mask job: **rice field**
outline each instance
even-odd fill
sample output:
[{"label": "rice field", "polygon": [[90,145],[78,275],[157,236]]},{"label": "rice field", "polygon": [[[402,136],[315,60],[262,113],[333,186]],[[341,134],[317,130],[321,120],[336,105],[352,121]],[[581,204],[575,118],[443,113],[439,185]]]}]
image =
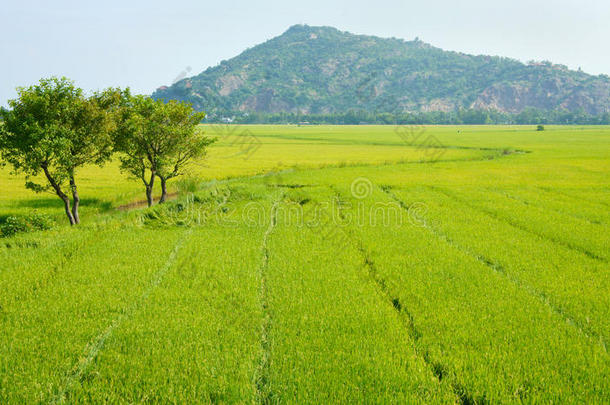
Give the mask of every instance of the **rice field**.
[{"label": "rice field", "polygon": [[23,187],[23,179],[1,169],[0,219],[38,211],[55,219],[54,228],[0,239],[0,403],[504,403],[606,403],[610,401],[610,127],[549,127],[538,133],[533,127],[205,126],[205,130],[218,138],[207,158],[193,168],[193,177],[173,183],[174,200],[150,209],[140,208],[144,188],[119,172],[117,163],[80,172],[83,225],[73,229],[63,224],[61,201],[52,195],[35,195]]}]

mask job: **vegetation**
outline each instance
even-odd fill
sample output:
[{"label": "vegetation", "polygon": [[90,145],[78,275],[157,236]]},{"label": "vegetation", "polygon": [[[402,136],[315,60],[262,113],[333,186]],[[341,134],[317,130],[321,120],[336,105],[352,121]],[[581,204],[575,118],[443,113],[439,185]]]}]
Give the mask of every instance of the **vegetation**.
[{"label": "vegetation", "polygon": [[361,110],[351,110],[345,113],[327,114],[267,113],[227,112],[225,116],[218,116],[208,120],[212,122],[222,122],[229,118],[236,124],[304,124],[359,125],[469,125],[487,125],[491,124],[512,125],[533,125],[541,122],[545,124],[578,125],[610,125],[610,113],[598,115],[590,115],[583,112],[555,111],[546,111],[529,108],[518,114],[504,113],[494,110],[460,109],[456,111],[448,112],[435,111],[431,112],[405,113],[374,113]]},{"label": "vegetation", "polygon": [[[443,51],[419,40],[409,41],[351,34],[328,27],[314,27],[299,25],[292,27],[283,34],[204,71],[197,75],[158,89],[152,96],[158,99],[188,101],[197,109],[206,111],[211,122],[234,116],[238,112],[269,114],[289,113],[331,117],[358,110],[377,115],[432,112],[425,123],[434,125],[434,113],[443,113],[447,116],[462,110],[472,110],[474,115],[488,111],[492,114],[519,114],[531,109],[552,113],[554,117],[571,114],[601,117],[610,113],[610,77],[590,75],[548,62],[533,62],[526,64],[513,59]],[[509,121],[486,121],[442,122],[446,124],[495,123],[501,124]],[[557,125],[567,122],[553,120]],[[529,121],[527,125],[541,122]],[[331,125],[330,119],[323,122]]]},{"label": "vegetation", "polygon": [[48,216],[34,212],[31,214],[23,216],[9,216],[1,220],[0,221],[0,237],[7,237],[17,235],[15,234],[41,230],[47,230],[52,228],[54,224],[53,220]]},{"label": "vegetation", "polygon": [[[64,226],[0,239],[0,402],[214,402],[305,403],[370,402],[443,403],[604,403],[610,391],[610,363],[607,347],[610,336],[609,216],[610,127],[547,126],[539,133],[534,126],[402,126],[203,126],[199,128],[219,141],[209,147],[205,165],[195,165],[182,197],[151,209],[116,210],[137,201],[142,184],[119,176],[120,162],[111,162],[102,169],[91,165],[81,168],[81,188],[96,199],[82,204],[92,220],[78,228]],[[0,217],[22,215],[37,207],[41,215],[53,215],[55,201],[23,191],[22,180],[2,169],[0,179],[7,192],[0,195]],[[254,137],[260,142],[254,153],[243,155],[244,140]],[[409,142],[404,133],[438,140],[434,143]]]},{"label": "vegetation", "polygon": [[[65,212],[71,225],[80,223],[79,210],[80,199],[76,179],[77,170],[88,164],[102,165],[110,158],[112,147],[110,136],[112,121],[106,111],[97,101],[96,97],[86,98],[82,91],[66,78],[41,79],[38,85],[18,89],[18,99],[9,101],[10,110],[0,109],[0,115],[4,122],[0,130],[0,157],[12,165],[15,172],[26,173],[26,187],[37,192],[47,191],[50,187],[64,203]],[[41,172],[45,174],[46,181],[42,184],[30,180]],[[72,207],[70,207],[70,199],[64,190],[68,182],[72,198]]]},{"label": "vegetation", "polygon": [[[0,116],[3,122],[0,128],[0,157],[11,165],[15,174],[24,172],[26,187],[37,192],[43,192],[52,189],[63,202],[65,212],[71,225],[80,224],[79,206],[81,201],[77,185],[77,171],[88,165],[94,164],[101,167],[110,160],[114,152],[120,152],[121,169],[144,181],[149,206],[153,204],[152,193],[155,178],[160,177],[162,190],[161,203],[167,199],[167,181],[188,172],[188,166],[195,159],[202,158],[213,139],[203,136],[197,127],[206,114],[194,112],[190,105],[177,102],[163,103],[144,96],[131,96],[129,89],[108,89],[85,98],[83,91],[66,78],[41,79],[38,85],[18,89],[18,99],[9,101],[9,109],[0,109]],[[73,200],[64,191],[67,183]],[[41,184],[39,175],[44,172],[44,179]]]},{"label": "vegetation", "polygon": [[162,193],[159,203],[164,203],[167,197],[167,181],[183,174],[188,166],[193,160],[204,156],[206,148],[213,140],[204,136],[198,131],[197,126],[205,117],[205,113],[195,113],[190,105],[184,103],[155,101],[146,96],[134,96],[125,101],[118,112],[119,123],[115,132],[115,150],[121,153],[121,169],[143,182],[145,186],[148,206],[152,206],[153,202],[152,194],[156,177],[160,178]]}]

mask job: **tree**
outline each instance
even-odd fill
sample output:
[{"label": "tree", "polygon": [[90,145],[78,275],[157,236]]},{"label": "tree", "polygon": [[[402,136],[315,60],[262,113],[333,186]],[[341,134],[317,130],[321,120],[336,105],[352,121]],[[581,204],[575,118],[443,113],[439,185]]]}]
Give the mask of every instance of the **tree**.
[{"label": "tree", "polygon": [[[107,111],[95,97],[88,98],[83,95],[82,89],[75,87],[72,81],[65,78],[40,79],[39,84],[24,88],[18,88],[18,98],[9,101],[9,109],[0,109],[0,117],[5,123],[0,129],[0,157],[12,165],[14,173],[24,173],[26,177],[26,187],[36,192],[41,192],[52,189],[63,202],[66,214],[71,225],[80,224],[79,211],[80,200],[76,179],[77,169],[88,164],[102,165],[111,157],[112,147],[110,133],[112,129],[113,121]],[[42,172],[47,180],[42,185],[32,180]],[[66,182],[72,195],[72,206],[65,190]]]},{"label": "tree", "polygon": [[165,202],[167,197],[167,181],[184,173],[193,159],[204,156],[208,145],[214,140],[206,137],[196,128],[206,114],[195,112],[190,104],[173,101],[166,103],[143,96],[128,97],[127,101],[120,110],[117,129],[115,133],[115,149],[121,153],[121,169],[136,178],[142,181],[145,187],[148,206],[152,206],[155,177],[161,180],[162,193],[159,203]]},{"label": "tree", "polygon": [[[162,194],[159,203],[164,203],[167,198],[167,181],[171,179],[187,173],[188,168],[194,159],[203,157],[206,153],[207,146],[214,142],[214,139],[202,136],[201,132],[196,130],[196,126],[206,114],[193,114],[192,108],[186,104],[167,104],[176,110],[176,118],[184,123],[175,127],[171,134],[174,143],[172,152],[162,158],[157,173],[161,183]],[[182,118],[178,117],[182,114]]]}]

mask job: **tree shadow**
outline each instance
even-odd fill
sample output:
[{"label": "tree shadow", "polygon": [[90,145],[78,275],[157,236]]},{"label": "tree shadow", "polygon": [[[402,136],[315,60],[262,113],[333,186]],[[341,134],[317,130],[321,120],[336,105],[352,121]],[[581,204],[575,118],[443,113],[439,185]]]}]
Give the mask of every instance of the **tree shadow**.
[{"label": "tree shadow", "polygon": [[[63,209],[63,202],[59,198],[45,197],[46,198],[26,199],[20,200],[14,205],[20,208],[42,209],[51,208],[58,208]],[[101,211],[108,211],[112,209],[112,202],[102,200],[95,198],[82,198],[80,201],[80,206],[88,208],[96,208]]]}]

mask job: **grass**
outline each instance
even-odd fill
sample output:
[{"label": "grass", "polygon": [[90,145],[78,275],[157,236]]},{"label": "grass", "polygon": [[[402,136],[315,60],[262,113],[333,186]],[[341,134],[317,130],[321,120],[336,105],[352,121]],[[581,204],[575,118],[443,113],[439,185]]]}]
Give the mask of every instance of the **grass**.
[{"label": "grass", "polygon": [[[430,403],[541,402],[602,403],[610,396],[610,360],[607,349],[610,332],[609,221],[610,127],[547,127],[543,133],[532,127],[427,127],[425,132],[442,146],[431,151],[401,137],[394,127],[270,126],[204,127],[220,139],[190,179],[173,183],[179,199],[149,210],[132,204],[144,198],[141,185],[122,176],[114,163],[104,169],[86,168],[80,173],[83,225],[75,229],[64,225],[60,200],[52,195],[36,195],[23,188],[23,179],[0,172],[4,192],[0,197],[0,218],[37,212],[57,218],[54,229],[0,238],[0,403],[65,402],[246,402],[269,403],[372,402]],[[244,139],[255,139],[257,147],[245,153]],[[133,210],[116,209],[131,202]]]}]

